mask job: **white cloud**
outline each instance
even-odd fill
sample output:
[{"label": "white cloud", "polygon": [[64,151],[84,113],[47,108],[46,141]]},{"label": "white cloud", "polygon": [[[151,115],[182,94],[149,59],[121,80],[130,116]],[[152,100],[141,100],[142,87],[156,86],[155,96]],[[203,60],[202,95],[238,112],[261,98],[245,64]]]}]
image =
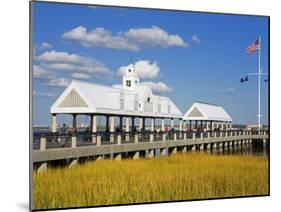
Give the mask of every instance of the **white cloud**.
[{"label": "white cloud", "polygon": [[92,58],[82,56],[75,54],[71,54],[67,52],[60,52],[53,50],[52,51],[48,51],[34,58],[38,61],[41,62],[40,67],[43,68],[50,70],[56,71],[60,71],[73,72],[78,73],[78,72],[86,74],[90,74],[95,77],[99,75],[103,75],[110,74],[110,72],[108,68],[102,63]]},{"label": "white cloud", "polygon": [[89,79],[92,77],[90,75],[82,73],[74,73],[70,76],[73,78],[80,79]]},{"label": "white cloud", "polygon": [[39,92],[33,91],[33,95],[36,96],[48,97],[52,97],[57,96],[57,95],[53,93],[49,93]]},{"label": "white cloud", "polygon": [[69,83],[71,81],[62,77],[61,73],[68,74],[67,78],[69,77],[79,79],[89,79],[92,77],[97,77],[106,75],[111,76],[111,71],[102,63],[92,58],[66,52],[62,52],[51,50],[52,51],[47,51],[41,54],[42,55],[35,56],[35,62],[37,63],[33,68],[33,77],[37,79],[46,79],[48,80],[45,84],[49,86],[60,87],[66,87]]},{"label": "white cloud", "polygon": [[175,34],[168,34],[167,32],[160,28],[156,26],[152,26],[151,28],[133,28],[124,33],[124,34],[130,42],[135,43],[139,46],[154,47],[165,47],[171,46],[186,47],[189,45],[188,44],[184,42],[180,36]]},{"label": "white cloud", "polygon": [[40,48],[43,49],[50,49],[54,47],[50,44],[46,42],[42,42],[44,43],[41,43]]},{"label": "white cloud", "polygon": [[150,81],[146,82],[143,82],[140,84],[147,85],[151,88],[152,92],[153,91],[157,93],[159,93],[170,92],[172,89],[164,83],[162,82],[155,82]]},{"label": "white cloud", "polygon": [[[141,61],[137,61],[134,65],[136,72],[140,79],[154,79],[158,77],[160,72],[160,68],[157,64],[156,62],[152,62],[148,60],[139,60]],[[141,82],[140,84],[149,86],[152,90],[154,92],[159,93],[170,92],[172,89],[164,83],[160,81],[159,82],[147,81],[143,81],[145,82]],[[117,75],[119,76],[123,76],[126,70],[129,65],[127,66],[123,66],[118,69]],[[118,83],[117,85],[113,85],[113,87],[120,87],[120,85]]]},{"label": "white cloud", "polygon": [[53,73],[49,72],[51,71],[46,70],[43,68],[39,66],[35,65],[33,67],[33,77],[39,79],[49,79],[53,78]]},{"label": "white cloud", "polygon": [[192,41],[198,44],[200,44],[200,40],[198,36],[197,35],[193,35],[191,39]]},{"label": "white cloud", "polygon": [[47,62],[62,62],[77,63],[81,63],[81,57],[78,55],[74,54],[70,54],[66,52],[60,52],[53,50],[51,51],[47,51],[40,55],[35,57],[35,59],[40,61]]},{"label": "white cloud", "polygon": [[[136,72],[136,73],[140,79],[151,79],[155,78],[159,76],[160,69],[156,62],[151,62],[148,60],[139,60],[141,61],[137,61],[134,65]],[[123,76],[126,70],[127,66],[123,66],[119,68],[117,73],[119,77],[120,76]]]},{"label": "white cloud", "polygon": [[163,47],[165,48],[171,46],[186,47],[189,45],[184,42],[180,36],[176,34],[170,34],[162,29],[156,26],[152,26],[151,28],[134,28],[130,29],[126,32],[118,32],[115,36],[109,31],[101,27],[90,30],[82,26],[79,26],[65,33],[61,36],[65,39],[77,41],[86,47],[99,47],[115,49],[127,50],[134,51],[138,51],[142,48],[155,47]]},{"label": "white cloud", "polygon": [[111,32],[106,30],[103,28],[97,28],[91,31],[87,31],[86,27],[80,26],[68,32],[64,33],[62,37],[66,39],[77,41],[86,47],[100,47],[116,49],[120,49],[134,51],[138,51],[139,47],[133,44],[130,44],[127,39],[122,36],[118,35],[113,36]]},{"label": "white cloud", "polygon": [[63,78],[58,78],[56,79],[52,79],[47,82],[46,85],[54,87],[67,87],[70,82],[70,80]]},{"label": "white cloud", "polygon": [[219,89],[219,93],[232,93],[236,92],[236,89],[234,88],[227,88],[225,89]]}]

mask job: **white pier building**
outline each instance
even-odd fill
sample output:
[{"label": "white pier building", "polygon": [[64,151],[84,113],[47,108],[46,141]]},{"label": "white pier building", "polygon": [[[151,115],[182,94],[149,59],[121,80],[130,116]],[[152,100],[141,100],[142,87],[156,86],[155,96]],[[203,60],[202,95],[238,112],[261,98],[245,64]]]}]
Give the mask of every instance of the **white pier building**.
[{"label": "white pier building", "polygon": [[200,122],[200,129],[204,129],[209,130],[219,129],[223,130],[232,128],[232,119],[228,113],[227,113],[223,107],[213,104],[201,102],[195,102],[188,110],[183,117],[184,122],[185,121],[189,121],[189,126],[193,126],[193,128],[198,128],[198,122]]},{"label": "white pier building", "polygon": [[77,115],[89,115],[91,118],[91,132],[96,133],[97,131],[97,116],[106,116],[106,129],[111,132],[115,132],[115,118],[119,118],[119,127],[123,130],[123,118],[125,118],[125,131],[130,132],[130,122],[133,129],[136,126],[135,121],[136,117],[139,121],[138,126],[139,130],[145,129],[145,119],[151,119],[150,126],[151,131],[154,131],[155,119],[161,119],[161,130],[164,131],[164,119],[171,119],[171,127],[174,127],[174,119],[179,119],[179,129],[182,130],[182,121],[183,115],[170,98],[154,94],[149,86],[141,84],[139,78],[133,65],[129,65],[123,77],[123,81],[122,85],[112,86],[107,86],[88,82],[78,81],[72,81],[54,103],[50,110],[52,117],[51,126],[52,132],[56,132],[56,118],[57,114],[71,114],[73,117],[73,122],[72,126],[75,133],[76,129],[76,119]]}]

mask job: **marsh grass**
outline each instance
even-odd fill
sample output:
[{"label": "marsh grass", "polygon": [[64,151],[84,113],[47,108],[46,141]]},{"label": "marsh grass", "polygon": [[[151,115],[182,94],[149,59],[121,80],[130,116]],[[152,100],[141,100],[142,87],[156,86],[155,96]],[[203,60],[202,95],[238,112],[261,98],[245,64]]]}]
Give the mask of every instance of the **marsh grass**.
[{"label": "marsh grass", "polygon": [[72,168],[50,169],[42,173],[33,172],[34,194],[34,209],[76,207],[121,204],[153,202],[180,200],[186,200],[255,195],[264,195],[268,194],[268,159],[251,156],[226,156],[212,155],[201,153],[190,153],[188,154],[178,154],[168,157],[164,157],[149,159],[113,161],[109,160],[102,161],[90,162]]}]

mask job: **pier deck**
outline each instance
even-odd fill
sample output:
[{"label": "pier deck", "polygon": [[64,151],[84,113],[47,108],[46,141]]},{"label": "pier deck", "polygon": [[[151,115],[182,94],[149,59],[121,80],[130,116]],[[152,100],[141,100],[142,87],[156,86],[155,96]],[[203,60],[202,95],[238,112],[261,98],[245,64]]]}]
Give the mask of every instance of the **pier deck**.
[{"label": "pier deck", "polygon": [[264,142],[268,141],[269,137],[268,133],[265,131],[260,134],[252,134],[248,132],[244,132],[244,135],[236,135],[240,133],[236,133],[229,135],[221,133],[219,137],[210,136],[206,137],[202,135],[197,139],[194,135],[190,138],[182,139],[150,141],[146,142],[141,142],[137,139],[133,142],[129,142],[125,143],[117,142],[108,143],[98,142],[92,145],[86,145],[82,146],[70,145],[70,147],[52,148],[46,148],[46,143],[40,144],[40,149],[34,149],[32,155],[33,153],[33,163],[45,163],[49,161],[71,159],[75,159],[94,156],[99,156],[103,155],[112,154],[116,155],[124,153],[137,153],[141,151],[152,150],[161,149],[159,150],[165,149],[181,147],[185,147],[190,148],[194,147],[202,149],[210,149],[219,147],[223,147],[225,144],[230,145],[237,145],[245,143],[250,143],[255,140],[260,140]]}]

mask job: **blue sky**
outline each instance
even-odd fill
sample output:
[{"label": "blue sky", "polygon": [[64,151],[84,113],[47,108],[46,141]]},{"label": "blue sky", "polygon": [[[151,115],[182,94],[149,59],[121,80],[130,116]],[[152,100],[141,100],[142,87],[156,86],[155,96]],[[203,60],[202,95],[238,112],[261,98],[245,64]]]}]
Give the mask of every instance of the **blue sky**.
[{"label": "blue sky", "polygon": [[[93,7],[78,5],[34,2],[33,7],[33,51],[34,55],[33,100],[33,118],[34,124],[49,124],[50,117],[49,108],[71,79],[79,79],[109,85],[120,83],[120,74],[122,67],[128,65],[132,61],[141,67],[146,67],[148,71],[143,71],[141,81],[150,83],[155,91],[172,99],[184,114],[194,101],[202,101],[222,105],[233,118],[234,123],[252,124],[257,122],[257,76],[249,76],[250,82],[241,84],[239,80],[247,74],[258,70],[258,51],[251,55],[246,55],[246,47],[257,39],[260,34],[262,41],[261,63],[264,72],[268,72],[268,19],[264,17],[242,16],[157,10],[100,7]],[[262,123],[267,124],[268,120],[268,84],[262,80]],[[69,117],[59,117],[59,122],[69,121]],[[86,119],[80,118],[80,122]],[[266,75],[263,79],[267,79]]]}]

